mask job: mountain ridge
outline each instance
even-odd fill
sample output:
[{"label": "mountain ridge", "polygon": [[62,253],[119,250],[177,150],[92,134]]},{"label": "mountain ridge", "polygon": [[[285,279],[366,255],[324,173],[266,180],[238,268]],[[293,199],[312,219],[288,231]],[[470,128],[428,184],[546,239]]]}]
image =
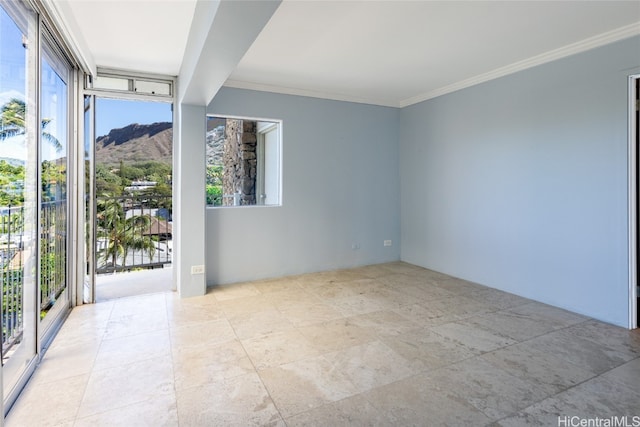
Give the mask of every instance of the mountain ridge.
[{"label": "mountain ridge", "polygon": [[156,161],[168,164],[172,164],[172,122],[158,122],[149,124],[142,124],[134,123],[121,128],[112,129],[108,134],[97,138],[95,146],[96,162],[112,165],[122,162]]}]

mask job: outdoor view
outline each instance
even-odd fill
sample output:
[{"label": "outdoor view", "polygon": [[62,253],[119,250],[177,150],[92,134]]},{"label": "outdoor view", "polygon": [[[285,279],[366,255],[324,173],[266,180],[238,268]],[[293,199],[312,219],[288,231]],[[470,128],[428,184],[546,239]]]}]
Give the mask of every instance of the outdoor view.
[{"label": "outdoor view", "polygon": [[161,267],[171,262],[172,242],[172,124],[171,104],[164,103],[97,98],[96,106],[95,183],[96,205],[96,270],[98,274],[149,268]]}]

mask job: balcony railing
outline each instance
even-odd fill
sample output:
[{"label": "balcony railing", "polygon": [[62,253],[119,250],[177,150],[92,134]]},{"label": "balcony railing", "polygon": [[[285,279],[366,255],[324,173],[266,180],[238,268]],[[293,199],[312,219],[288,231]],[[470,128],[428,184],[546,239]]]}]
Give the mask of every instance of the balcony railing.
[{"label": "balcony railing", "polygon": [[16,343],[20,342],[23,332],[23,307],[24,241],[24,210],[23,206],[15,207],[0,207],[0,281],[2,285],[1,297],[2,301],[2,356],[6,355]]},{"label": "balcony railing", "polygon": [[172,255],[172,219],[171,196],[139,195],[112,197],[97,197],[97,227],[96,250],[97,266],[96,270],[97,274],[119,271],[129,271],[137,269],[145,269],[161,267],[171,263]]}]

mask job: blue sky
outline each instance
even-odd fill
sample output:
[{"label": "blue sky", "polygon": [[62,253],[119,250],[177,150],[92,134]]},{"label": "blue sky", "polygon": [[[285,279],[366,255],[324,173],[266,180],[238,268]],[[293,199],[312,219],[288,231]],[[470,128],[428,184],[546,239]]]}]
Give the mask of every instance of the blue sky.
[{"label": "blue sky", "polygon": [[96,102],[96,137],[102,136],[108,134],[111,129],[121,128],[133,123],[144,124],[150,124],[156,122],[172,122],[171,103],[142,101],[121,100],[102,98],[98,98]]}]

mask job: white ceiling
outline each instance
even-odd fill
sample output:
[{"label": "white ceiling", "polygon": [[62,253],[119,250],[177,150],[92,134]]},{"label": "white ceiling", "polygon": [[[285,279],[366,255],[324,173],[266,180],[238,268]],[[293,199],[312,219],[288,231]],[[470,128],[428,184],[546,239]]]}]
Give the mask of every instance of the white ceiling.
[{"label": "white ceiling", "polygon": [[[284,0],[229,77],[226,85],[392,106],[404,106],[481,81],[594,46],[640,33],[640,1],[312,1]],[[67,2],[85,41],[98,66],[175,75],[179,72],[195,7],[195,0],[112,1],[106,0],[58,0]]]},{"label": "white ceiling", "polygon": [[142,72],[170,75],[178,75],[182,61],[197,0],[52,0],[65,6],[64,10],[70,10],[72,15],[62,17],[67,20],[73,20],[82,34],[82,38],[90,51],[97,66]]}]

